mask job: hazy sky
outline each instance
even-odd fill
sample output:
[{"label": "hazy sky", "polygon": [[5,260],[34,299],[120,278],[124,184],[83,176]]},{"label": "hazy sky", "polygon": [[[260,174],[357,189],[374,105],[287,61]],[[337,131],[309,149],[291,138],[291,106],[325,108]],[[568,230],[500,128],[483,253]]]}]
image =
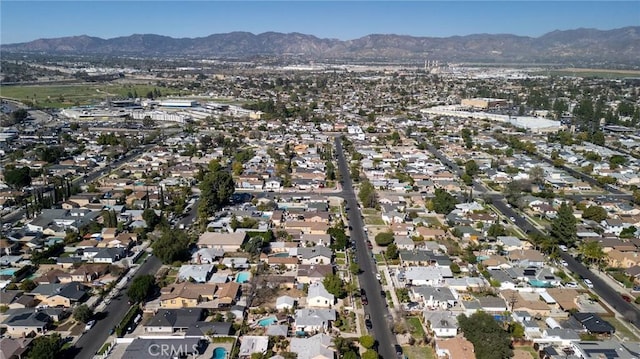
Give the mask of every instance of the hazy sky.
[{"label": "hazy sky", "polygon": [[86,35],[109,38],[134,34],[151,33],[176,37],[199,37],[233,31],[248,31],[256,34],[269,31],[284,32],[299,32],[325,38],[353,39],[369,34],[396,34],[440,37],[481,33],[510,33],[519,35],[536,36],[558,29],[563,30],[584,27],[603,29],[640,25],[640,0],[619,2],[615,1],[432,1],[280,1],[127,1],[58,1],[0,0],[0,42],[4,44],[30,41],[35,39],[79,35]]}]

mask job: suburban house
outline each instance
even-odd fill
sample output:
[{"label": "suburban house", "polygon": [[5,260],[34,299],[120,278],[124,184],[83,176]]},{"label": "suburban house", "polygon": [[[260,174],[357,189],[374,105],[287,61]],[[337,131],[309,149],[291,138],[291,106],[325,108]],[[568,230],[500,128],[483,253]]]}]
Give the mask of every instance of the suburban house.
[{"label": "suburban house", "polygon": [[326,331],[331,327],[331,323],[336,320],[336,311],[333,309],[306,309],[298,309],[295,314],[294,325],[296,332],[316,333]]},{"label": "suburban house", "polygon": [[229,233],[209,232],[205,232],[201,234],[197,243],[197,248],[218,248],[222,249],[226,252],[237,252],[248,238],[245,232],[239,231],[240,232]]},{"label": "suburban house", "polygon": [[301,260],[301,264],[309,264],[307,265],[316,264],[331,264],[333,253],[331,249],[326,247],[302,247],[297,249],[297,257]]},{"label": "suburban house", "polygon": [[330,264],[302,264],[298,266],[296,278],[297,282],[303,284],[307,284],[318,281],[322,281],[326,276],[333,273],[333,266]]},{"label": "suburban house", "polygon": [[176,283],[165,287],[161,289],[161,294],[159,299],[160,307],[163,308],[193,308],[203,302],[212,301],[214,298],[214,294],[217,288],[217,284],[203,283],[202,284],[187,282],[182,283]]},{"label": "suburban house", "polygon": [[30,309],[16,309],[6,313],[8,316],[3,323],[7,330],[6,334],[15,338],[21,338],[33,335],[34,334],[44,334],[48,327],[53,321],[50,316],[43,312]]},{"label": "suburban house", "polygon": [[311,308],[330,308],[334,305],[335,300],[334,296],[327,291],[324,286],[322,282],[318,281],[309,285],[307,299],[307,305]]},{"label": "suburban house", "polygon": [[298,359],[335,359],[336,353],[332,347],[333,345],[333,338],[323,333],[320,333],[308,338],[292,338],[290,344],[290,352],[296,353]]},{"label": "suburban house", "polygon": [[440,338],[455,337],[458,332],[458,324],[456,316],[450,311],[439,311],[423,310],[423,317],[426,324],[427,322],[436,337],[436,338]]},{"label": "suburban house", "polygon": [[145,323],[144,328],[145,333],[153,333],[172,334],[178,332],[185,332],[195,323],[201,320],[203,315],[203,309],[197,308],[189,308],[187,309],[159,309],[151,319]]},{"label": "suburban house", "polygon": [[40,300],[40,305],[44,305],[52,307],[61,306],[69,308],[76,304],[85,300],[87,296],[87,287],[81,283],[75,282],[71,282],[69,283],[62,283],[42,284],[33,289],[29,294],[34,296],[36,300]]}]

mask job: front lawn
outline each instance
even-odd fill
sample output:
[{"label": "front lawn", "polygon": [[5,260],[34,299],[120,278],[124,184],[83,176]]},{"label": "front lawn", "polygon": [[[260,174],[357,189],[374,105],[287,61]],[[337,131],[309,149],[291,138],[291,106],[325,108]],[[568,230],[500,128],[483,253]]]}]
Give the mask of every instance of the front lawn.
[{"label": "front lawn", "polygon": [[425,336],[425,332],[419,317],[411,316],[406,318],[406,320],[409,331],[415,339],[421,339]]},{"label": "front lawn", "polygon": [[403,351],[405,355],[408,359],[435,359],[435,355],[432,348],[427,346],[419,346],[416,345],[412,346],[403,346]]}]

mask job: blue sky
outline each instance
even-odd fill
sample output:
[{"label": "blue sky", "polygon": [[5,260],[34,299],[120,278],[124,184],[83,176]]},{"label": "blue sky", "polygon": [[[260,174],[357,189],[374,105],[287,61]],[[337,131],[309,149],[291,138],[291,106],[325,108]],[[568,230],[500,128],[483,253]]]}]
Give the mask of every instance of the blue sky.
[{"label": "blue sky", "polygon": [[533,1],[339,1],[257,1],[57,1],[1,0],[0,5],[0,42],[4,44],[30,41],[35,39],[79,35],[86,35],[109,38],[137,33],[151,33],[176,37],[198,37],[233,31],[244,31],[259,33],[268,31],[305,33],[325,38],[353,39],[369,34],[396,34],[441,37],[479,33],[509,33],[534,37],[558,29],[563,30],[584,27],[603,29],[640,25],[640,1],[563,1],[559,2]]}]

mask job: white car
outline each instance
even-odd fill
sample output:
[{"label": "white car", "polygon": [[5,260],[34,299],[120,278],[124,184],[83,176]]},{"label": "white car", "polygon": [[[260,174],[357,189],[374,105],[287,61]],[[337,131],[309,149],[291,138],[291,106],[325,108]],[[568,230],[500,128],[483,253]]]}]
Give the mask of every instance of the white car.
[{"label": "white car", "polygon": [[585,285],[589,288],[593,288],[594,286],[592,282],[588,279],[584,279],[584,281]]},{"label": "white car", "polygon": [[569,282],[565,284],[565,287],[570,288],[578,288],[578,284],[575,282]]},{"label": "white car", "polygon": [[86,323],[84,331],[85,331],[85,332],[90,330],[95,324],[95,320],[90,320],[90,321]]}]

